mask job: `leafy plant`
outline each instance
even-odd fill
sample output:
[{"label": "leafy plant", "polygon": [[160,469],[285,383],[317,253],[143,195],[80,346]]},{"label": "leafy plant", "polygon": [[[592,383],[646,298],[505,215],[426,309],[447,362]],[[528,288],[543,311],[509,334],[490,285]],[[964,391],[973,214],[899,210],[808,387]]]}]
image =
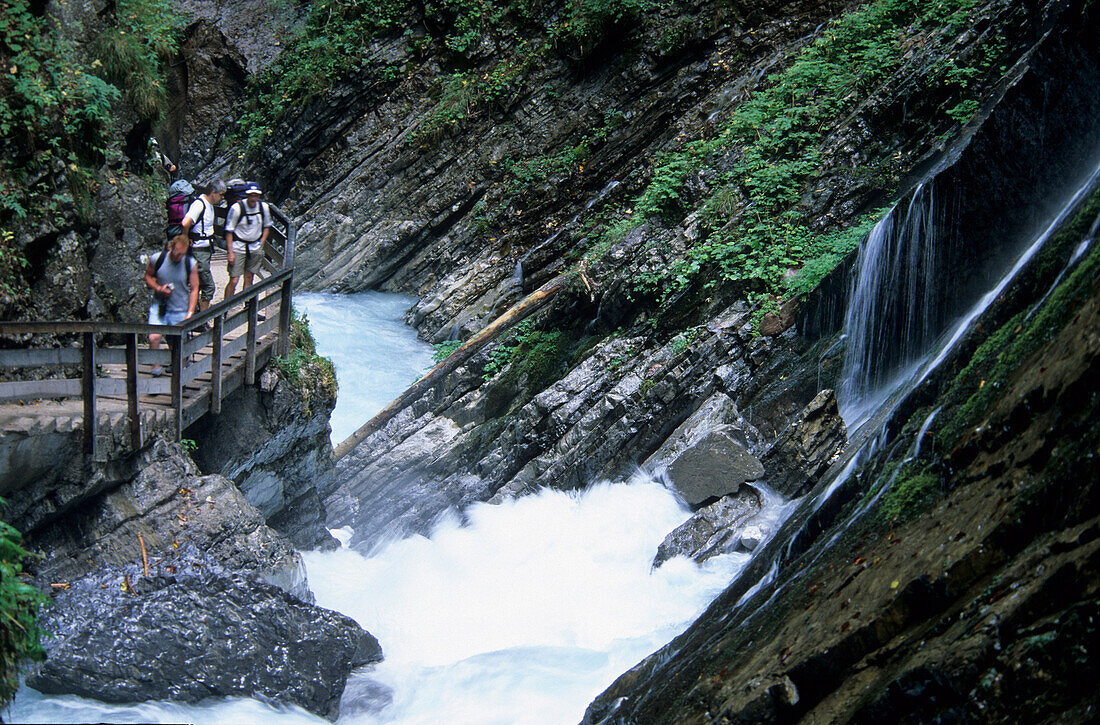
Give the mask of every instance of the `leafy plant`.
[{"label": "leafy plant", "polygon": [[101,33],[92,44],[92,51],[98,62],[97,67],[108,81],[125,90],[126,98],[141,118],[153,121],[159,120],[167,106],[167,93],[165,85],[165,66],[178,50],[178,30],[171,21],[176,17],[168,0],[119,0],[115,6],[115,26]]},{"label": "leafy plant", "polygon": [[317,355],[315,340],[309,327],[308,317],[292,310],[288,354],[284,357],[275,357],[273,362],[280,377],[296,389],[302,400],[302,408],[306,416],[311,415],[312,402],[318,398],[335,399],[338,386],[334,367],[330,359]]},{"label": "leafy plant", "polygon": [[23,562],[30,554],[23,548],[22,534],[8,524],[0,521],[0,708],[6,706],[14,696],[18,688],[20,666],[27,661],[41,661],[46,657],[41,642],[43,634],[37,623],[37,614],[49,599],[34,587],[20,580]]},{"label": "leafy plant", "polygon": [[432,356],[433,362],[440,363],[446,359],[464,343],[460,340],[448,340],[442,342],[433,344],[434,351]]}]

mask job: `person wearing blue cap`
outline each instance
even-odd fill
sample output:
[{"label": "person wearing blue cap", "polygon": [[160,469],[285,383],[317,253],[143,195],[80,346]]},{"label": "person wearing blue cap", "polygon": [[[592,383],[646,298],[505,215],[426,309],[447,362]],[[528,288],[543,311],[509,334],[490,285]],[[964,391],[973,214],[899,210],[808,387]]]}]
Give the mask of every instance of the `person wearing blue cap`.
[{"label": "person wearing blue cap", "polygon": [[225,238],[227,243],[228,269],[229,279],[225,289],[224,299],[229,299],[234,293],[238,277],[244,276],[242,291],[252,285],[254,277],[260,270],[263,257],[263,245],[267,241],[272,225],[270,206],[261,200],[262,191],[256,182],[249,182],[244,189],[245,198],[233,204],[228,211],[225,226]]}]

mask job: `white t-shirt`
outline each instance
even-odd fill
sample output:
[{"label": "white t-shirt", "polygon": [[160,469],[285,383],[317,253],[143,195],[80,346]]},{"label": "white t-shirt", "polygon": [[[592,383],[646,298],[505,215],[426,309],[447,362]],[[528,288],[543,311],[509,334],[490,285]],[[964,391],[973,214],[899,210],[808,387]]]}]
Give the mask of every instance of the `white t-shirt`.
[{"label": "white t-shirt", "polygon": [[272,223],[269,205],[261,201],[254,207],[248,207],[247,199],[231,205],[227,215],[225,230],[227,234],[232,232],[234,236],[233,246],[235,252],[244,253],[246,242],[250,251],[254,253],[260,250],[262,246],[261,240],[264,229],[272,227]]},{"label": "white t-shirt", "polygon": [[213,206],[201,195],[193,201],[185,215],[185,219],[192,219],[190,234],[193,248],[201,248],[210,246],[214,230],[215,218]]}]

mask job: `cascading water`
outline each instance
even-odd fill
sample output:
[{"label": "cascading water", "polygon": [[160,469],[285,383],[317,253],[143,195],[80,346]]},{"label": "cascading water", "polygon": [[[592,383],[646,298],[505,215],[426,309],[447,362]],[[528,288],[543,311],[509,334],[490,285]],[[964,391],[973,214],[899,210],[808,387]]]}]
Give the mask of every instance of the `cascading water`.
[{"label": "cascading water", "polygon": [[[642,475],[628,482],[598,483],[581,492],[546,491],[497,506],[480,504],[438,523],[429,537],[416,536],[376,546],[368,557],[349,550],[305,554],[310,584],[320,605],[348,613],[381,640],[386,659],[373,670],[352,674],[341,707],[341,724],[420,723],[538,724],[578,722],[589,702],[617,676],[686,628],[750,559],[749,553],[724,554],[699,565],[679,556],[652,570],[652,560],[663,537],[691,514],[663,484]],[[392,367],[393,351],[418,346],[412,328],[392,326],[409,303],[405,298],[371,293],[351,296],[303,295],[295,303],[310,319],[320,353],[333,356],[351,420],[361,423],[373,413],[376,398],[393,399],[408,383],[407,375],[378,376]],[[193,705],[163,702],[111,705],[71,696],[45,696],[24,688],[5,717],[10,722],[152,722],[312,724],[327,722],[304,711],[235,697]],[[778,497],[764,496],[765,508],[754,522],[775,531],[788,509]],[[369,396],[356,400],[356,376],[373,382]]]},{"label": "cascading water", "polygon": [[883,400],[875,391],[889,392],[891,379],[908,377],[914,365],[927,350],[937,330],[936,279],[934,217],[934,193],[931,185],[921,185],[912,196],[902,215],[900,207],[896,207],[875,226],[860,249],[844,324],[847,341],[838,394],[842,414],[849,429],[856,429]]}]

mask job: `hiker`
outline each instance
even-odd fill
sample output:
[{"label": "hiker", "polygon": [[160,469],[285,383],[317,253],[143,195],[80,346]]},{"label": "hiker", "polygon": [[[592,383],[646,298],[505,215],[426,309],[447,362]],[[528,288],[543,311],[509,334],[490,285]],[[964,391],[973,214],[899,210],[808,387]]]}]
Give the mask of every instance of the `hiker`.
[{"label": "hiker", "polygon": [[151,163],[154,169],[160,168],[166,172],[169,180],[171,179],[178,169],[177,165],[172,162],[167,155],[161,152],[157,141],[154,137],[150,137],[148,144]]},{"label": "hiker", "polygon": [[[190,241],[185,234],[179,234],[170,241],[168,249],[152,256],[147,263],[144,276],[145,284],[154,291],[154,302],[150,307],[148,325],[177,325],[194,315],[198,303],[199,285],[198,264],[189,251]],[[160,349],[162,334],[152,333],[149,337],[150,350]],[[156,363],[151,372],[155,376],[161,375],[163,367]]]},{"label": "hiker", "polygon": [[259,272],[263,258],[263,247],[269,236],[272,225],[270,206],[261,200],[262,192],[258,184],[249,181],[244,190],[245,199],[232,204],[227,214],[225,229],[228,257],[228,272],[229,278],[223,298],[228,299],[233,295],[238,278],[243,274],[244,278],[242,290],[251,286],[255,275]]},{"label": "hiker", "polygon": [[220,179],[214,179],[205,186],[203,192],[193,201],[181,223],[182,230],[191,239],[191,253],[198,265],[199,275],[199,310],[207,310],[215,293],[214,281],[210,269],[210,260],[213,253],[213,238],[215,227],[215,216],[214,207],[222,201],[226,190],[226,184]]}]

